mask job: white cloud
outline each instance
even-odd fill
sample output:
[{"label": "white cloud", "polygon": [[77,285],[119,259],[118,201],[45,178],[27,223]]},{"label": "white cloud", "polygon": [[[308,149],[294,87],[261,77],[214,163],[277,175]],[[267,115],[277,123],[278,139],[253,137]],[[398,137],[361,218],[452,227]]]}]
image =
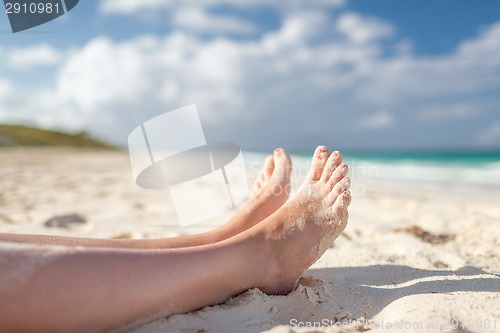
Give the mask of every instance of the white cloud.
[{"label": "white cloud", "polygon": [[100,2],[100,8],[101,12],[108,14],[114,13],[115,14],[131,14],[141,10],[167,8],[171,6],[172,1],[164,0],[144,0],[140,1],[132,0],[104,0]]},{"label": "white cloud", "polygon": [[213,15],[205,10],[198,8],[191,7],[189,8],[185,8],[175,12],[173,16],[173,25],[179,28],[182,28],[191,31],[208,34],[226,33],[235,34],[250,34],[254,33],[258,30],[254,24],[235,18],[229,16],[219,15]]},{"label": "white cloud", "polygon": [[379,112],[361,119],[355,126],[361,129],[381,129],[389,127],[394,124],[394,120],[393,116],[389,113],[385,111]]},{"label": "white cloud", "polygon": [[[289,8],[312,7],[338,7],[344,5],[345,0],[310,0],[306,1],[300,0],[290,0],[286,1],[278,0],[240,0],[236,1],[230,0],[195,0],[189,2],[189,6],[196,7],[194,6],[206,8],[225,5],[237,7],[242,7],[263,6],[273,8]],[[144,0],[140,1],[132,0],[104,0],[100,2],[100,11],[105,14],[117,14],[122,15],[139,14],[143,11],[148,10],[170,9],[175,9],[186,6],[186,1],[182,0]]]},{"label": "white cloud", "polygon": [[[483,30],[479,37],[465,41],[459,45],[457,53],[462,60],[477,63],[479,69],[483,67],[495,66],[496,67],[500,66],[500,57],[498,56],[500,35],[500,21]],[[478,63],[477,59],[481,59]]]},{"label": "white cloud", "polygon": [[476,103],[472,104],[462,103],[457,104],[442,106],[436,106],[426,107],[419,112],[421,117],[426,120],[439,120],[462,119],[467,119],[474,118],[483,113],[484,105]]},{"label": "white cloud", "polygon": [[310,39],[324,33],[327,28],[328,18],[326,14],[318,11],[304,11],[306,12],[295,13],[290,15],[283,20],[281,28],[277,31],[265,34],[262,40],[264,48],[271,52],[274,52],[290,46],[304,45]]},{"label": "white cloud", "polygon": [[496,144],[496,145],[500,144],[500,122],[496,122],[491,124],[487,128],[480,132],[477,137],[477,143],[482,144]]},{"label": "white cloud", "polygon": [[[183,34],[173,34],[164,39],[151,36],[145,36],[123,42],[116,42],[104,37],[95,38],[76,52],[72,53],[58,71],[55,86],[44,88],[32,94],[32,98],[23,102],[23,108],[33,109],[32,119],[46,126],[55,126],[73,129],[84,127],[91,128],[101,135],[116,141],[122,141],[130,126],[153,116],[177,107],[195,102],[209,112],[211,118],[219,121],[235,113],[242,99],[241,95],[234,87],[238,66],[238,54],[234,44],[223,40],[202,44],[198,40]],[[225,108],[219,107],[222,101]],[[21,116],[12,114],[16,119]]]},{"label": "white cloud", "polygon": [[[414,55],[409,46],[392,56],[382,55],[384,50],[380,39],[391,35],[394,30],[389,24],[352,13],[341,16],[339,21],[319,10],[288,11],[281,16],[281,26],[275,31],[265,32],[251,41],[226,38],[207,39],[176,30],[165,36],[144,36],[118,41],[103,37],[95,38],[73,52],[59,51],[65,56],[54,75],[55,84],[25,92],[31,99],[19,99],[15,107],[4,108],[3,120],[20,114],[45,125],[73,128],[86,127],[107,138],[123,143],[129,130],[148,118],[181,106],[196,103],[206,125],[226,134],[246,132],[251,141],[261,146],[278,137],[292,144],[343,134],[355,127],[368,133],[377,133],[374,129],[398,129],[404,125],[404,115],[419,112],[427,119],[458,119],[486,113],[492,108],[480,103],[482,92],[500,91],[500,61],[491,55],[500,55],[500,24],[491,26],[475,38],[461,43],[454,51],[444,55],[421,57]],[[130,5],[147,3],[151,6],[173,6],[173,1],[162,1],[161,5],[151,0],[144,2],[122,2]],[[364,110],[391,110],[391,112],[378,112],[363,118]],[[276,132],[276,124],[288,130]],[[344,32],[339,33],[339,26],[343,26]],[[353,31],[346,30],[352,24]],[[467,103],[460,102],[463,96]],[[352,119],[359,119],[354,125]]]},{"label": "white cloud", "polygon": [[6,80],[4,80],[0,78],[0,99],[4,98],[9,95],[12,91],[12,88],[10,83]]},{"label": "white cloud", "polygon": [[62,55],[58,50],[47,44],[38,44],[40,45],[31,46],[24,48],[18,48],[10,50],[7,55],[7,63],[11,66],[17,69],[26,70],[38,66],[45,66],[54,65],[61,61]]},{"label": "white cloud", "polygon": [[156,49],[157,40],[152,37],[144,37],[136,39],[133,43],[127,43],[117,44],[103,36],[93,40],[67,60],[59,69],[56,88],[57,100],[68,105],[76,106],[81,110],[90,112],[104,104],[111,103],[118,100],[124,102],[140,98],[149,86],[145,76],[147,63],[145,55]]},{"label": "white cloud", "polygon": [[[365,79],[357,89],[357,98],[361,101],[378,106],[385,106],[389,104],[404,103],[406,109],[410,100],[420,104],[423,99],[444,99],[448,97],[464,96],[500,90],[500,59],[495,55],[500,54],[500,27],[500,22],[493,25],[477,37],[461,43],[453,53],[431,57],[417,57],[413,55],[405,55],[384,59],[378,59],[374,62],[368,61],[363,62],[363,74]],[[455,99],[451,104],[457,104]]]},{"label": "white cloud", "polygon": [[374,18],[369,18],[361,16],[355,13],[349,12],[351,13],[346,13],[341,16],[337,23],[337,29],[341,32],[346,35],[349,40],[355,43],[365,43],[382,38],[392,36],[394,32],[394,28],[389,24]]}]

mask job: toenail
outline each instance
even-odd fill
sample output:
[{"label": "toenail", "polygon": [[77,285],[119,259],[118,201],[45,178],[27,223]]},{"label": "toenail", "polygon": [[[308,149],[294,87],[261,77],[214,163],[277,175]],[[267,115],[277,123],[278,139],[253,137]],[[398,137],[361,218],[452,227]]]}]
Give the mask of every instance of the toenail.
[{"label": "toenail", "polygon": [[339,156],[339,152],[337,151],[335,151],[333,152],[334,156]]},{"label": "toenail", "polygon": [[277,156],[280,156],[281,154],[281,149],[277,148],[279,149],[275,149],[274,152]]},{"label": "toenail", "polygon": [[318,158],[321,160],[326,159],[328,154],[325,152],[327,151],[318,153]]},{"label": "toenail", "polygon": [[342,168],[345,169],[347,168],[347,164],[342,164]]}]

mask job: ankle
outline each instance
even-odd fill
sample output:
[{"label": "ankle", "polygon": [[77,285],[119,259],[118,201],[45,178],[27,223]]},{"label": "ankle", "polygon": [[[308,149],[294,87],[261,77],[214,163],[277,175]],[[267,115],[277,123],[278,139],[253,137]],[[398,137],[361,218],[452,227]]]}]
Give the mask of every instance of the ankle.
[{"label": "ankle", "polygon": [[[290,258],[285,254],[284,256],[283,250],[286,239],[278,239],[274,237],[275,231],[269,229],[269,227],[262,226],[249,232],[251,248],[249,253],[252,253],[253,268],[251,273],[255,278],[255,286],[266,293],[276,295],[286,295],[295,288],[298,277],[291,277],[287,269],[287,262]],[[276,221],[279,218],[279,214],[271,218]]]}]

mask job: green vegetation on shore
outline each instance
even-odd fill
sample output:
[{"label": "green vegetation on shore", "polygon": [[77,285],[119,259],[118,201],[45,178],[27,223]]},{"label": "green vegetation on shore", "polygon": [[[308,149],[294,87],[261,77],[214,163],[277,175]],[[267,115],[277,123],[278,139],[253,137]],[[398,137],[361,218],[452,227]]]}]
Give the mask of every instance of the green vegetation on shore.
[{"label": "green vegetation on shore", "polygon": [[104,149],[114,149],[112,146],[89,136],[86,132],[82,132],[75,134],[71,134],[53,130],[48,130],[25,126],[19,125],[0,125],[0,147],[15,147],[19,146],[40,147],[46,147],[50,146],[55,147],[95,148]]}]

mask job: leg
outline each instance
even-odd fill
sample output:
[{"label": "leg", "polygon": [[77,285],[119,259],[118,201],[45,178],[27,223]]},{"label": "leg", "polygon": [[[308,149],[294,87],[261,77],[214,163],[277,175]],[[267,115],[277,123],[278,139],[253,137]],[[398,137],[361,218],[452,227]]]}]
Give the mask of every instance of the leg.
[{"label": "leg", "polygon": [[[242,241],[179,249],[155,250],[151,251],[122,249],[88,248],[81,250],[56,250],[45,247],[25,247],[14,250],[0,249],[0,326],[0,332],[97,332],[119,328],[139,320],[147,320],[154,316],[191,311],[207,305],[219,303],[258,284],[257,281],[267,279],[264,272],[259,276],[254,272],[265,264],[263,255],[255,255],[255,240]],[[251,261],[244,258],[254,251]]]},{"label": "leg", "polygon": [[49,245],[96,247],[109,247],[139,249],[168,248],[176,248],[210,244],[229,238],[253,226],[277,210],[288,198],[290,187],[291,160],[283,149],[275,149],[273,156],[268,156],[262,169],[254,185],[250,201],[241,209],[235,215],[228,223],[214,230],[202,234],[151,240],[128,240],[98,239],[71,237],[37,235],[5,234],[0,233],[0,241]]},{"label": "leg", "polygon": [[41,247],[30,247],[26,249],[0,249],[0,271],[9,273],[0,275],[0,331],[40,331],[41,327],[48,331],[83,331],[112,329],[159,314],[166,315],[194,310],[205,306],[219,303],[245,290],[255,287],[272,294],[284,294],[293,289],[299,277],[327,248],[344,229],[347,222],[347,208],[350,202],[349,181],[345,176],[348,167],[339,163],[339,155],[332,154],[327,161],[315,159],[312,172],[297,195],[287,204],[255,226],[233,237],[217,243],[187,248],[146,251],[123,249],[88,249],[58,252]]}]

